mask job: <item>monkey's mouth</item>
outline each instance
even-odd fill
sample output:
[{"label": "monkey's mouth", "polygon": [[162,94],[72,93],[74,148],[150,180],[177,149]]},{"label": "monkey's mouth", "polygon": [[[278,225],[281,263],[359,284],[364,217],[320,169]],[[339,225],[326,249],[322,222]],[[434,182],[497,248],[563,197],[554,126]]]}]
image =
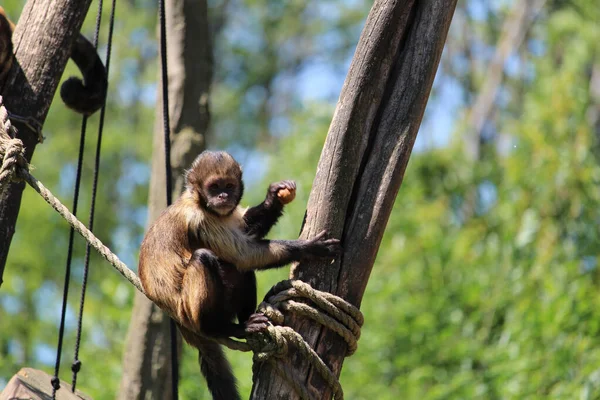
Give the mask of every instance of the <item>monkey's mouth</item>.
[{"label": "monkey's mouth", "polygon": [[210,207],[212,210],[220,215],[227,215],[231,213],[235,207],[235,204],[233,204],[228,201],[224,201],[222,202],[214,202]]}]

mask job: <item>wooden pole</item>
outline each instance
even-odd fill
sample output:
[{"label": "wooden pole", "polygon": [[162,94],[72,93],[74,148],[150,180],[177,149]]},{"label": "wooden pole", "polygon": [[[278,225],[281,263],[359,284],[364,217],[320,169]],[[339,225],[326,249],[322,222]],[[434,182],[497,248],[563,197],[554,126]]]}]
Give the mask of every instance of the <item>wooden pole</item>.
[{"label": "wooden pole", "polygon": [[[344,248],[342,256],[333,266],[315,262],[301,264],[292,269],[292,277],[308,282],[317,289],[331,292],[359,306],[394,202],[419,128],[457,1],[433,0],[410,1],[376,0],[368,17],[339,99],[321,157],[307,208],[306,220],[300,236],[307,239],[325,228],[332,237],[341,238]],[[335,334],[308,320],[288,315],[285,322],[302,335],[331,369],[339,376],[346,351],[346,343]],[[266,365],[261,365],[252,393],[251,399],[297,398],[286,383]],[[291,356],[290,364],[296,366],[294,373],[303,378],[311,393],[318,399],[329,399],[333,394],[318,373],[312,371],[308,364],[298,356]]]},{"label": "wooden pole", "polygon": [[[184,189],[183,170],[189,166],[197,155],[205,149],[205,137],[209,121],[209,94],[212,77],[212,48],[208,25],[208,8],[206,0],[166,0],[165,5],[167,28],[167,49],[169,81],[169,113],[171,125],[171,159],[173,190],[173,199],[177,198]],[[155,399],[168,400],[172,398],[171,385],[169,317],[142,294],[136,291],[133,309],[127,336],[123,361],[123,373],[117,400]],[[163,134],[162,93],[159,83],[156,109],[150,184],[148,204],[148,224],[152,223],[166,207],[166,183]]]},{"label": "wooden pole", "polygon": [[[17,23],[13,37],[15,60],[5,82],[0,89],[5,106],[10,113],[39,123],[40,129],[45,120],[47,113],[70,54],[72,44],[80,29],[92,0],[29,0],[25,6]],[[4,193],[0,200],[0,288],[3,282],[2,278],[21,202],[21,198],[25,183],[13,183]],[[38,140],[38,133],[13,117],[12,123],[18,128],[17,137],[23,141],[26,151],[26,158],[30,162]]]}]

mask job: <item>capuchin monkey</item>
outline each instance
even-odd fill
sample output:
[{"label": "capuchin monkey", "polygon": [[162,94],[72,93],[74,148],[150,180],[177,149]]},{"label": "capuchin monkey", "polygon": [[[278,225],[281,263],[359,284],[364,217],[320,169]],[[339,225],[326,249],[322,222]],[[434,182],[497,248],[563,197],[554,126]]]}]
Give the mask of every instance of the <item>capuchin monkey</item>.
[{"label": "capuchin monkey", "polygon": [[264,331],[269,321],[262,313],[256,313],[256,281],[254,271],[280,267],[294,261],[318,258],[334,258],[342,250],[338,239],[324,239],[325,231],[310,240],[264,240],[265,236],[281,215],[285,204],[294,199],[296,186],[293,180],[270,184],[265,200],[259,205],[246,210],[238,206],[244,190],[241,167],[229,153],[205,151],[198,156],[186,174],[186,189],[176,202],[166,209],[150,227],[141,246],[138,272],[146,295],[175,319],[185,340],[191,345],[199,349],[201,369],[214,400],[239,400],[235,378],[220,346],[210,339],[230,337],[244,338],[250,333]]},{"label": "capuchin monkey", "polygon": [[[106,70],[93,45],[83,35],[79,34],[73,43],[70,56],[80,70],[83,76],[83,80],[76,77],[70,77],[62,84],[60,92],[62,100],[68,107],[77,112],[88,116],[99,110],[104,104],[108,86]],[[7,16],[5,10],[0,5],[0,84],[4,83],[14,61],[12,37],[15,25]]]}]

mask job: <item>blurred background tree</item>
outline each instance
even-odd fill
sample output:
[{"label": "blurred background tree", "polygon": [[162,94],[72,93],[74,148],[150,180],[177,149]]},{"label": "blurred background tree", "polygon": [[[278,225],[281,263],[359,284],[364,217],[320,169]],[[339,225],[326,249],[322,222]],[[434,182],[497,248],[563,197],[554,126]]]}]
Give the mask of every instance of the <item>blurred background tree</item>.
[{"label": "blurred background tree", "polygon": [[[507,19],[514,18],[517,2],[459,1],[423,124],[361,307],[367,318],[357,353],[347,361],[341,377],[347,398],[358,399],[568,398],[600,398],[600,301],[597,295],[599,281],[600,157],[600,11],[594,0],[527,2],[537,10],[524,19],[523,37],[506,52],[489,116],[475,137],[469,117],[489,74]],[[327,127],[370,2],[355,0],[296,2],[265,0],[209,0],[214,43],[215,65],[209,147],[228,148],[244,165],[248,190],[246,205],[262,200],[268,181],[289,178],[297,179],[300,193],[272,235],[290,239],[297,235]],[[157,62],[155,1],[118,2],[96,226],[97,233],[133,268],[137,262],[137,250],[146,224],[146,203]],[[68,226],[30,190],[26,190],[0,296],[0,387],[24,365],[51,371],[56,345]],[[79,388],[98,399],[114,399],[120,380],[123,346],[134,290],[94,254],[85,311]],[[36,176],[63,199],[71,199],[80,120],[56,100],[45,126],[46,142],[37,149],[33,162]],[[180,385],[182,399],[208,399],[193,351],[185,346]],[[69,375],[84,242],[78,240],[62,370]],[[243,393],[251,387],[251,360],[247,354],[231,354]],[[259,274],[259,296],[275,282],[287,276],[287,270]],[[23,2],[9,0],[3,5],[15,20]],[[478,157],[468,156],[468,140],[477,140]],[[83,185],[81,210],[87,210],[89,186]],[[91,36],[94,17],[91,11],[83,32]],[[88,156],[83,180],[91,181],[91,160]],[[88,139],[90,156],[95,141]]]}]

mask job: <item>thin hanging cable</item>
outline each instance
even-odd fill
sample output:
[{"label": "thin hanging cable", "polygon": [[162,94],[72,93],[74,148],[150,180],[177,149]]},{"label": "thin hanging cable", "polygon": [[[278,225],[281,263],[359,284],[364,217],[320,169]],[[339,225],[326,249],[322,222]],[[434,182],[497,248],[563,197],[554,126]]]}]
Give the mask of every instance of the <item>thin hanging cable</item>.
[{"label": "thin hanging cable", "polygon": [[[77,375],[81,368],[81,362],[78,358],[79,354],[81,338],[83,313],[89,270],[89,264],[91,247],[88,241],[86,245],[83,280],[80,298],[80,304],[75,347],[74,358],[72,365],[72,391],[75,392],[77,379]],[[97,141],[95,159],[91,200],[88,229],[93,232],[96,199],[99,173],[102,136],[105,117],[105,103],[100,112]],[[114,26],[116,4],[116,0],[112,0],[108,37],[105,68],[107,76],[109,72]],[[96,29],[94,39],[94,47],[97,48],[101,22],[103,4],[103,0],[99,0],[96,22]]]},{"label": "thin hanging cable", "polygon": [[[74,234],[74,230],[72,227],[70,231],[65,272],[65,277],[63,289],[63,295],[59,333],[54,372],[54,374],[51,380],[52,389],[52,399],[56,399],[56,392],[60,387],[59,372],[64,332],[68,293],[69,284],[71,272],[71,264],[73,248]],[[79,153],[77,170],[73,201],[73,215],[77,215],[77,208],[81,176],[83,156],[83,150],[85,142],[86,118],[84,117],[82,122]]]},{"label": "thin hanging cable", "polygon": [[[63,294],[59,334],[56,355],[54,374],[51,379],[52,391],[52,399],[56,400],[56,392],[60,387],[60,383],[59,374],[64,334],[66,313],[69,285],[71,274],[71,266],[73,250],[74,234],[74,230],[71,226],[69,237],[65,273],[65,277],[63,289]],[[82,170],[83,159],[87,124],[87,116],[84,115],[82,119],[78,160],[73,201],[73,215],[77,216],[77,210]]]},{"label": "thin hanging cable", "polygon": [[[170,128],[168,94],[167,52],[166,33],[166,20],[164,0],[158,0],[160,27],[160,48],[161,60],[162,94],[164,139],[165,159],[166,187],[166,193],[167,207],[172,203],[172,191],[170,155]],[[172,396],[173,400],[178,400],[178,368],[177,345],[177,330],[175,322],[171,319],[170,322],[170,328],[171,344],[170,342],[171,356],[172,386]]]},{"label": "thin hanging cable", "polygon": [[165,157],[166,187],[166,192],[167,206],[172,203],[172,192],[171,173],[170,154],[171,150],[170,137],[170,124],[169,113],[168,90],[167,56],[166,31],[166,21],[164,5],[164,0],[159,0],[160,35],[161,72],[162,82],[162,102],[164,138]]}]

